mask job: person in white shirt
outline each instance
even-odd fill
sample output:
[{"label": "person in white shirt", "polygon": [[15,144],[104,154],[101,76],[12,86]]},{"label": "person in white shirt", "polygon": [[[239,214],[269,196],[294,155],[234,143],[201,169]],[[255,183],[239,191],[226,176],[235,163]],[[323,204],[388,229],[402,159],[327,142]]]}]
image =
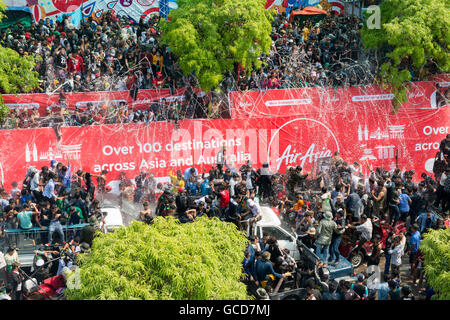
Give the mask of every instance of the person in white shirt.
[{"label": "person in white shirt", "polygon": [[402,262],[402,260],[401,260],[404,248],[402,245],[400,236],[396,236],[393,240],[393,243],[391,248],[388,252],[391,256],[391,268],[392,272],[397,271],[398,273]]},{"label": "person in white shirt", "polygon": [[239,183],[239,180],[240,178],[238,173],[233,173],[229,183],[230,185],[230,196],[233,197],[235,196],[235,185]]},{"label": "person in white shirt", "polygon": [[254,200],[248,198],[247,202],[247,206],[250,212],[244,215],[241,221],[241,225],[242,223],[246,224],[247,230],[247,237],[248,235],[249,237],[251,228],[254,222],[256,222],[258,218],[259,218],[261,214],[261,210],[259,206]]},{"label": "person in white shirt", "polygon": [[8,273],[9,272],[11,272],[13,264],[21,262],[19,260],[18,254],[15,248],[13,247],[9,247],[6,255],[4,255],[4,259],[6,263]]},{"label": "person in white shirt", "polygon": [[[372,233],[373,227],[371,220],[364,214],[362,214],[361,217],[361,221],[352,224],[348,224],[347,227],[351,229],[354,229],[358,232],[354,235],[360,234],[360,240],[357,248],[361,248],[365,242],[370,241],[372,237]],[[353,237],[354,241],[357,237]],[[358,250],[360,249],[355,249]]]},{"label": "person in white shirt", "polygon": [[445,182],[447,178],[447,174],[445,173],[448,173],[449,170],[447,169],[446,171],[441,174],[440,183],[440,184],[443,188],[445,186]]},{"label": "person in white shirt", "polygon": [[372,230],[373,228],[371,220],[367,218],[367,216],[363,214],[361,217],[362,224],[356,226],[356,230],[360,232],[361,232],[361,237],[365,239],[367,241],[371,239],[372,237]]},{"label": "person in white shirt", "polygon": [[364,182],[364,178],[361,172],[357,174],[356,173],[351,175],[352,183],[352,188],[355,189],[357,188],[359,184],[363,184]]},{"label": "person in white shirt", "polygon": [[349,165],[349,169],[350,169],[352,174],[357,175],[360,173],[361,169],[361,165],[356,161],[351,165]]}]

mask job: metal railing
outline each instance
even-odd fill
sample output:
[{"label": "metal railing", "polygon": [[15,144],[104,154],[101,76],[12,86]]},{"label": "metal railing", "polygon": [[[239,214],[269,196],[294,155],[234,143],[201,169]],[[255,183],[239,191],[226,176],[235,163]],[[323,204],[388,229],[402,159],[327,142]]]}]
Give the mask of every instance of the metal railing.
[{"label": "metal railing", "polygon": [[[13,245],[19,249],[20,253],[30,252],[34,252],[40,246],[45,243],[49,242],[48,236],[49,234],[49,227],[45,227],[43,228],[35,227],[28,230],[20,229],[5,229],[0,238],[0,246],[4,250]],[[84,227],[89,225],[87,222],[82,224],[62,225],[62,228],[66,241],[72,237],[74,233],[79,233]],[[55,230],[54,233],[58,233]]]}]

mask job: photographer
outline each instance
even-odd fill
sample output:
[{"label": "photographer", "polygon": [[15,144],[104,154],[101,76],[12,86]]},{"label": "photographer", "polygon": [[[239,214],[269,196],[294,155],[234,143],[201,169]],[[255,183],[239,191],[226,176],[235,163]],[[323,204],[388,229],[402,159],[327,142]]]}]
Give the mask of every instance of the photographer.
[{"label": "photographer", "polygon": [[170,185],[166,185],[162,187],[163,191],[163,192],[159,198],[158,197],[157,205],[155,211],[155,216],[161,216],[164,212],[165,207],[169,204],[169,201],[172,197],[173,199],[173,194],[170,190],[172,187]]},{"label": "photographer", "polygon": [[192,198],[188,196],[186,190],[182,188],[178,189],[178,194],[175,198],[176,210],[177,215],[180,216],[184,215],[187,210],[193,206]]},{"label": "photographer", "polygon": [[143,205],[144,210],[141,210],[139,214],[140,220],[147,223],[152,217],[152,212],[149,206],[149,204],[148,202],[144,202]]}]

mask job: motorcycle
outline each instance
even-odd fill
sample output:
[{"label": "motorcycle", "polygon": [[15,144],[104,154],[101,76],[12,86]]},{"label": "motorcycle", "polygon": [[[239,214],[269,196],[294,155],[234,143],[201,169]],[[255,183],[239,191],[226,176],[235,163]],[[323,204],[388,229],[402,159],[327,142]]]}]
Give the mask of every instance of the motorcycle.
[{"label": "motorcycle", "polygon": [[[353,267],[356,268],[367,261],[372,254],[373,248],[373,243],[371,240],[367,241],[359,248],[359,239],[355,241],[353,233],[356,231],[352,229],[347,229],[347,230],[342,237],[341,243],[339,247],[339,251],[341,255],[352,263]],[[386,223],[379,220],[376,216],[372,221],[373,230],[372,234],[373,236],[377,234],[381,237],[382,249],[382,254],[386,249],[386,243],[389,237],[395,236],[399,234],[403,231],[406,235],[407,231],[405,222],[399,220],[394,227]],[[405,251],[407,251],[407,246],[405,246]]]},{"label": "motorcycle", "polygon": [[[22,284],[23,288],[22,297],[23,300],[59,300],[64,299],[64,293],[66,286],[66,278],[64,274],[56,275],[46,279],[42,283],[38,283],[35,277],[34,277],[37,271],[36,269],[30,276],[25,271],[21,270],[22,274],[24,275],[24,279]],[[69,254],[68,252],[64,250],[60,250],[60,257],[50,260],[44,263],[44,265],[50,265],[58,261],[62,257],[67,256],[70,260],[74,261],[73,254]],[[34,262],[36,262],[36,258],[35,256]]]}]

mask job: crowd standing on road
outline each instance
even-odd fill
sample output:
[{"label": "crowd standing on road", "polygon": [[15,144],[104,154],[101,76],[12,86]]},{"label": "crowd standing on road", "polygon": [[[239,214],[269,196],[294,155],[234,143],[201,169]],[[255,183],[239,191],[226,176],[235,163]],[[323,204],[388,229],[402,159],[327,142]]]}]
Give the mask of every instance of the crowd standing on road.
[{"label": "crowd standing on road", "polygon": [[[225,146],[217,155],[216,164],[207,171],[192,167],[182,171],[171,167],[169,184],[158,184],[152,172],[142,172],[131,178],[124,172],[119,175],[120,200],[143,204],[138,218],[149,225],[156,216],[171,217],[182,223],[193,223],[201,217],[214,218],[233,224],[247,233],[249,244],[242,263],[249,291],[260,299],[268,298],[276,288],[279,279],[290,280],[292,268],[296,268],[298,285],[305,290],[305,300],[410,300],[416,298],[411,287],[402,282],[402,256],[409,256],[409,273],[413,284],[424,281],[424,259],[420,247],[422,236],[431,229],[448,228],[450,201],[450,134],[441,141],[433,177],[424,174],[419,178],[410,170],[375,168],[367,177],[362,173],[364,164],[346,162],[337,152],[329,160],[328,168],[317,172],[307,172],[300,166],[288,167],[284,173],[271,171],[267,163],[256,169],[250,160],[239,168],[229,161]],[[196,79],[192,76],[183,76],[170,49],[159,44],[159,17],[134,24],[108,12],[95,21],[90,18],[76,30],[67,19],[54,23],[47,19],[25,29],[20,23],[0,34],[0,42],[24,55],[36,54],[42,57],[37,66],[41,82],[37,93],[59,93],[59,104],[47,108],[47,116],[41,117],[39,110],[12,109],[1,128],[7,129],[121,123],[147,123],[155,121],[177,121],[183,119],[221,117],[224,99],[209,94],[202,96],[195,94]],[[18,234],[42,248],[36,251],[33,266],[38,284],[50,286],[46,280],[60,281],[65,268],[76,264],[76,255],[89,250],[96,229],[101,229],[105,218],[100,208],[101,200],[111,189],[106,182],[112,178],[108,170],[95,174],[79,170],[75,173],[70,163],[53,162],[41,168],[30,167],[23,181],[0,187],[0,236],[3,249],[0,253],[0,274],[4,288],[1,299],[22,299],[27,295],[17,247]],[[225,94],[232,90],[258,90],[307,87],[327,87],[365,85],[373,82],[373,67],[363,60],[359,32],[361,21],[355,17],[327,17],[319,23],[290,24],[284,16],[277,16],[273,23],[272,37],[273,43],[269,55],[262,57],[267,64],[261,69],[248,74],[239,68],[225,76],[220,88]],[[183,88],[187,88],[183,101],[154,101],[144,110],[135,110],[123,102],[118,105],[107,104],[72,110],[67,108],[65,95],[74,92],[128,90],[134,100],[139,89]],[[255,235],[255,224],[263,218],[262,206],[273,208],[287,227],[318,259],[311,265],[293,260],[288,251],[281,247],[276,236],[267,234],[260,238]],[[385,259],[382,281],[374,287],[367,283],[371,273],[359,273],[354,281],[330,282],[323,270],[338,265],[343,258],[359,258],[361,264],[381,268],[380,262],[383,255]],[[80,232],[64,233],[63,226],[87,224]],[[53,283],[54,295],[62,286]],[[435,293],[428,287],[427,299]],[[366,254],[349,256],[348,252]],[[37,238],[35,228],[42,229]]]},{"label": "crowd standing on road", "polygon": [[[228,161],[226,146],[217,153],[217,165],[200,174],[197,168],[188,168],[183,172],[172,168],[170,172],[171,184],[157,184],[153,173],[142,172],[132,180],[124,171],[119,175],[121,199],[144,204],[139,216],[142,221],[150,224],[155,216],[174,217],[182,223],[191,223],[203,216],[233,223],[247,234],[251,242],[245,255],[243,269],[259,290],[263,282],[266,291],[270,293],[275,279],[289,276],[289,272],[283,272],[282,266],[293,265],[289,254],[279,246],[275,235],[266,235],[260,240],[254,233],[255,223],[262,218],[261,206],[268,206],[278,211],[280,217],[303,244],[318,255],[317,264],[322,268],[336,265],[343,256],[342,243],[355,248],[355,252],[367,245],[371,248],[366,264],[379,267],[382,251],[386,261],[383,274],[389,288],[387,297],[392,300],[410,296],[410,288],[398,290],[403,254],[409,254],[410,276],[423,282],[423,256],[419,249],[422,235],[431,229],[448,227],[450,190],[450,134],[441,141],[440,161],[436,164],[434,178],[423,174],[419,183],[413,183],[414,171],[403,171],[398,168],[388,171],[380,167],[371,171],[369,177],[362,174],[362,165],[356,162],[349,165],[337,152],[329,160],[329,167],[315,175],[299,167],[288,167],[285,174],[271,172],[267,163],[256,170],[250,160],[238,169]],[[30,166],[22,183],[13,182],[9,192],[3,187],[0,191],[0,217],[2,241],[6,249],[1,258],[2,271],[8,279],[15,276],[19,264],[14,236],[7,234],[7,230],[18,229],[33,242],[44,245],[76,246],[92,244],[92,234],[104,220],[99,201],[111,188],[106,182],[109,174],[106,170],[97,175],[79,170],[74,174],[70,163],[65,164],[51,161],[50,166],[39,169]],[[360,275],[356,284],[341,283],[336,289],[342,299],[364,299],[368,297],[357,293],[369,275]],[[74,232],[66,239],[62,225],[75,225],[80,223],[90,223],[89,230],[80,233]],[[319,299],[333,294],[315,294],[316,286],[310,276],[303,284],[312,288],[307,299]],[[34,238],[31,230],[36,227],[47,231]],[[378,289],[378,299],[383,299],[383,295]]]}]

